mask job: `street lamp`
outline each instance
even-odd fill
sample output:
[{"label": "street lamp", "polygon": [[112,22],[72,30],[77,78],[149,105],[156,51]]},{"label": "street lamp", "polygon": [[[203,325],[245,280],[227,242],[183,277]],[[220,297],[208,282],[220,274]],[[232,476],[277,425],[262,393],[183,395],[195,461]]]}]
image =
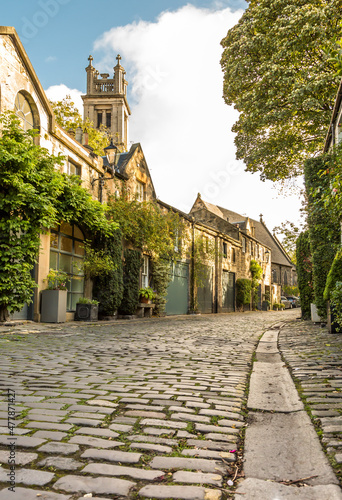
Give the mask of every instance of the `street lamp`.
[{"label": "street lamp", "polygon": [[269,250],[266,250],[265,254],[266,258],[266,263],[270,262],[269,261],[269,257],[270,253]]},{"label": "street lamp", "polygon": [[91,180],[91,186],[93,187],[96,181],[99,181],[99,201],[102,202],[102,196],[103,188],[105,181],[114,179],[115,173],[115,168],[117,165],[119,157],[118,149],[113,143],[113,139],[111,138],[110,145],[104,148],[104,151],[106,155],[107,162],[111,172],[111,177],[105,177],[102,173],[98,178]]}]

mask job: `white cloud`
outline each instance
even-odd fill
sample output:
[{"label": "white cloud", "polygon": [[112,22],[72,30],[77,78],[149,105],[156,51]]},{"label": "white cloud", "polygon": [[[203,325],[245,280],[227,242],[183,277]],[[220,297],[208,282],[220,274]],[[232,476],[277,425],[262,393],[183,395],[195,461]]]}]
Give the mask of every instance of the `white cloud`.
[{"label": "white cloud", "polygon": [[51,56],[51,55],[47,57],[46,56],[45,61],[47,63],[53,62],[57,59],[56,56]]},{"label": "white cloud", "polygon": [[176,11],[162,13],[155,22],[140,21],[124,26],[114,28],[102,35],[94,44],[94,49],[99,53],[100,61],[94,60],[96,69],[112,72],[117,53],[121,54],[129,83],[129,96],[132,112],[130,123],[130,138],[141,143],[149,166],[158,196],[163,200],[185,211],[189,210],[199,191],[204,199],[255,218],[262,212],[270,228],[285,220],[297,220],[299,207],[298,197],[279,198],[271,182],[261,183],[258,175],[245,173],[243,163],[235,160],[234,136],[230,130],[237,117],[237,112],[223,103],[222,94],[223,76],[220,65],[222,49],[220,42],[230,27],[237,23],[243,11],[233,12],[229,9],[199,9],[189,4]]},{"label": "white cloud", "polygon": [[64,99],[68,94],[71,98],[83,118],[83,102],[81,98],[82,92],[76,89],[71,89],[63,84],[58,85],[50,86],[45,92],[49,100],[54,101],[59,101]]}]

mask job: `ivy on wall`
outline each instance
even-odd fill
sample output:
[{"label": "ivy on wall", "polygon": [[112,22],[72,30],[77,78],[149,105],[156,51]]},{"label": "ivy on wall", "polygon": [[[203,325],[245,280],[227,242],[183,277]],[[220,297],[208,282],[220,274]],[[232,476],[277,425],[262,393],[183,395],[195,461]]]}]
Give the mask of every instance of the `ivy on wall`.
[{"label": "ivy on wall", "polygon": [[89,256],[85,258],[89,263],[90,275],[93,279],[93,297],[99,301],[99,316],[113,316],[117,311],[121,303],[123,296],[123,276],[122,253],[122,236],[121,232],[118,228],[113,234],[109,236],[101,235],[93,240],[93,250],[89,252],[92,258]]},{"label": "ivy on wall", "polygon": [[138,250],[127,249],[124,253],[123,283],[123,296],[119,310],[121,314],[128,315],[135,315],[139,301],[139,295],[140,273],[142,262],[141,252]]},{"label": "ivy on wall", "polygon": [[323,297],[327,276],[333,261],[340,239],[340,228],[337,216],[333,216],[327,208],[326,196],[331,192],[329,168],[334,162],[334,155],[329,154],[307,160],[304,167],[305,177],[305,185],[308,202],[308,222],[310,243],[313,268],[312,267],[313,278],[314,300],[317,307],[318,313],[322,318],[326,317],[326,303]]},{"label": "ivy on wall", "polygon": [[300,297],[302,316],[303,319],[310,319],[311,315],[311,304],[314,299],[312,267],[313,269],[309,233],[308,229],[307,231],[300,233],[300,234],[296,242],[296,254],[298,286],[300,293]]},{"label": "ivy on wall", "polygon": [[242,309],[244,305],[248,305],[251,303],[252,295],[252,281],[248,279],[237,279],[236,282],[236,300],[237,306]]}]

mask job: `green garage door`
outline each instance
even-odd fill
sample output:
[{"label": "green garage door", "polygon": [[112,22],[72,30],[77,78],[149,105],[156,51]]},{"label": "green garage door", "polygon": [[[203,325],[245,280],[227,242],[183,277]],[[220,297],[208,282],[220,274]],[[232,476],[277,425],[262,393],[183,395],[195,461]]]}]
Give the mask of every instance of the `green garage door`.
[{"label": "green garage door", "polygon": [[189,265],[186,263],[178,262],[171,265],[171,280],[168,287],[167,293],[166,314],[170,315],[183,314],[188,314],[188,309]]},{"label": "green garage door", "polygon": [[202,266],[204,267],[201,278],[201,286],[197,286],[197,301],[199,312],[204,313],[213,313],[213,268],[208,266]]},{"label": "green garage door", "polygon": [[235,274],[227,271],[223,271],[222,276],[222,312],[234,312],[235,308]]}]

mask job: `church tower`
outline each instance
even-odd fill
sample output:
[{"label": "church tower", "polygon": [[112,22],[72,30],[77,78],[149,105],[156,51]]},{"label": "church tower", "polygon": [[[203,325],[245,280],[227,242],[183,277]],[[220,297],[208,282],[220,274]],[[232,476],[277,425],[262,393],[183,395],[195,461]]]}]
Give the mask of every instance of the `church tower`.
[{"label": "church tower", "polygon": [[123,146],[127,149],[128,143],[128,120],[131,113],[127,100],[127,87],[128,83],[125,79],[125,69],[120,65],[121,55],[117,55],[117,64],[114,68],[114,75],[112,79],[109,79],[109,73],[100,74],[92,65],[93,57],[90,55],[88,59],[90,65],[86,68],[87,76],[87,94],[82,96],[84,104],[84,120],[88,119],[93,122],[94,127],[98,128],[103,124],[109,129],[114,143]]}]

